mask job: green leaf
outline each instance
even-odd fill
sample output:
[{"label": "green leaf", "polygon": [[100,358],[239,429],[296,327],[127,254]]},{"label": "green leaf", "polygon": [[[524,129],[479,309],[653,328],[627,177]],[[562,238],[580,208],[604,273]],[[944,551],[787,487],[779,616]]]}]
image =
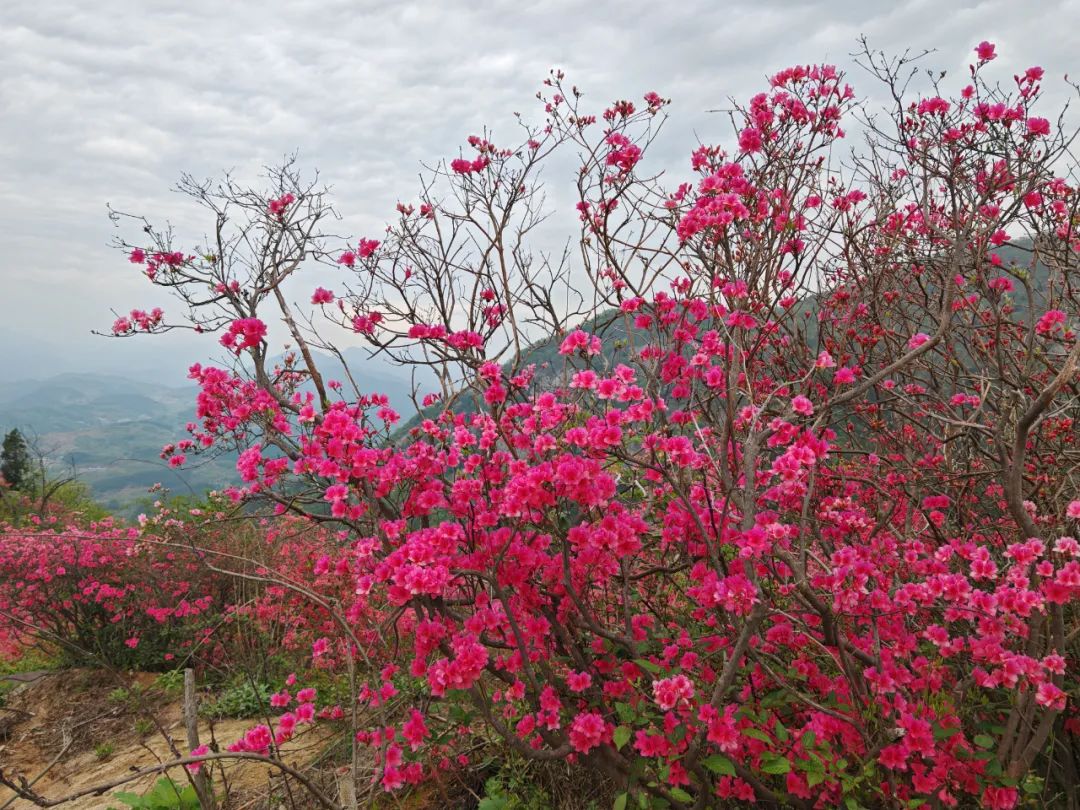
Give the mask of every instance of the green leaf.
[{"label": "green leaf", "polygon": [[774,755],[766,761],[763,757],[762,772],[777,775],[785,774],[790,771],[790,763],[786,758]]},{"label": "green leaf", "polygon": [[632,733],[629,727],[625,725],[620,725],[613,731],[613,741],[617,749],[620,751],[629,740]]},{"label": "green leaf", "polygon": [[773,731],[780,742],[787,742],[789,738],[789,734],[785,726],[778,720]]},{"label": "green leaf", "polygon": [[935,741],[940,741],[948,739],[961,731],[960,727],[957,726],[945,728],[938,726],[934,728],[933,737]]},{"label": "green leaf", "polygon": [[613,805],[613,810],[625,810],[628,799],[628,794],[625,791],[616,797]]},{"label": "green leaf", "polygon": [[807,783],[809,787],[813,787],[823,782],[825,778],[825,774],[824,770],[813,769],[806,772]]},{"label": "green leaf", "polygon": [[726,776],[734,776],[736,772],[733,762],[726,756],[719,754],[714,754],[702,760],[702,765],[709,770],[715,773]]},{"label": "green leaf", "polygon": [[772,742],[771,738],[763,732],[754,728],[746,728],[741,732],[744,736],[764,742],[768,743]]},{"label": "green leaf", "polygon": [[994,739],[988,735],[982,734],[974,736],[973,740],[974,744],[979,747],[985,749],[990,749],[994,747]]},{"label": "green leaf", "polygon": [[814,747],[816,740],[816,736],[815,732],[811,730],[803,734],[801,741],[804,748],[808,750]]},{"label": "green leaf", "polygon": [[620,702],[615,704],[616,713],[622,723],[631,724],[635,717],[635,713],[632,707],[628,703]]},{"label": "green leaf", "polygon": [[678,787],[674,787],[669,791],[672,797],[682,802],[689,802],[693,801],[693,796],[683,789]]},{"label": "green leaf", "polygon": [[1042,792],[1043,788],[1043,782],[1042,778],[1029,776],[1022,784],[1022,789],[1025,793],[1032,794],[1038,794]]},{"label": "green leaf", "polygon": [[860,806],[857,800],[853,797],[845,797],[845,807],[849,810],[861,810]]},{"label": "green leaf", "polygon": [[765,696],[761,701],[762,708],[773,708],[788,703],[788,695],[786,690],[780,689],[772,692]]},{"label": "green leaf", "polygon": [[640,658],[632,660],[635,664],[644,670],[652,674],[657,674],[661,672],[661,667],[646,659]]}]

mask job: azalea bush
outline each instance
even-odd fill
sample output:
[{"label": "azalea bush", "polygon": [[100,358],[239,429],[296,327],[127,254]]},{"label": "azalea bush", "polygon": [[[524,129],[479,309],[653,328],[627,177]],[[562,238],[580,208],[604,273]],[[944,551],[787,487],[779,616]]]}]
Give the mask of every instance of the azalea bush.
[{"label": "azalea bush", "polygon": [[[185,328],[212,334],[235,363],[191,367],[200,392],[189,436],[163,452],[178,467],[200,452],[239,451],[234,503],[271,507],[266,530],[295,538],[245,576],[261,580],[270,596],[245,609],[288,624],[286,644],[349,684],[343,701],[324,704],[302,679],[271,698],[281,715],[231,744],[230,753],[271,757],[300,723],[346,723],[354,746],[348,778],[361,788],[397,791],[467,764],[476,744],[498,741],[521,757],[602,771],[615,787],[614,806],[971,807],[1078,806],[1077,654],[1080,649],[1080,429],[1080,238],[1070,134],[1041,111],[1042,68],[997,81],[994,45],[979,44],[968,77],[910,82],[916,66],[866,50],[861,60],[894,106],[868,110],[840,71],[827,65],[789,67],[730,115],[731,134],[696,148],[682,177],[671,181],[648,157],[670,102],[656,93],[595,108],[557,72],[538,95],[543,114],[516,137],[483,133],[430,173],[379,238],[339,238],[328,193],[288,163],[269,174],[270,190],[185,181],[181,188],[213,215],[210,242],[190,248],[140,217],[140,243],[121,242],[133,264],[182,303],[184,318],[136,310],[114,322],[115,335]],[[357,367],[328,372],[319,359],[339,351],[342,330],[405,369],[418,369],[414,414],[395,412]],[[551,255],[537,235],[547,226],[539,170],[573,161],[574,249]],[[334,290],[303,281],[336,273]]]},{"label": "azalea bush", "polygon": [[[57,657],[59,663],[159,671],[194,665],[255,672],[268,654],[304,625],[298,612],[284,622],[270,609],[272,574],[279,568],[297,565],[281,521],[273,528],[228,520],[229,505],[210,503],[181,510],[158,503],[158,511],[138,527],[123,526],[114,520],[86,521],[81,513],[61,509],[43,518],[34,517],[20,526],[0,525],[0,578],[6,584],[0,599],[0,655],[13,660],[33,644]],[[309,533],[306,544],[309,554],[318,547],[320,532]]]},{"label": "azalea bush", "polygon": [[6,584],[0,602],[0,634],[9,655],[31,639],[57,652],[63,661],[82,664],[103,660],[118,667],[162,668],[198,641],[196,618],[205,613],[219,595],[219,586],[230,588],[228,582],[211,583],[197,558],[179,559],[174,555],[149,552],[139,529],[118,526],[110,519],[84,526],[64,522],[55,517],[17,528],[5,527],[0,536],[0,576]]}]

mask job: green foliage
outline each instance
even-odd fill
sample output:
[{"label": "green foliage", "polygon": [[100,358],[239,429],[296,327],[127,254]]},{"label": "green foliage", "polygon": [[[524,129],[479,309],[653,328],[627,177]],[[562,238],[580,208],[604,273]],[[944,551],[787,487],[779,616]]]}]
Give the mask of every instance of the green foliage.
[{"label": "green foliage", "polygon": [[0,677],[12,674],[30,672],[41,670],[51,670],[58,669],[62,663],[55,657],[37,649],[29,648],[16,658],[8,659],[0,658]]},{"label": "green foliage", "polygon": [[110,511],[93,499],[88,485],[81,481],[69,481],[60,486],[51,497],[50,502],[53,506],[62,508],[66,513],[77,513],[85,520],[98,521],[110,516]]},{"label": "green foliage", "polygon": [[553,805],[548,792],[529,778],[529,769],[507,763],[493,776],[485,782],[485,794],[478,805],[478,810],[545,810]]},{"label": "green foliage", "polygon": [[29,481],[30,465],[30,456],[26,442],[20,431],[16,428],[9,431],[4,437],[0,454],[0,474],[9,485],[16,489],[20,489]]},{"label": "green foliage", "polygon": [[227,718],[244,718],[260,716],[267,711],[272,690],[270,686],[262,682],[251,683],[245,681],[226,688],[217,698],[200,706],[200,712],[206,716],[216,719]]},{"label": "green foliage", "polygon": [[115,745],[110,742],[105,742],[97,745],[94,750],[94,754],[99,761],[103,761],[109,758],[115,750]]},{"label": "green foliage", "polygon": [[200,804],[194,788],[190,785],[182,786],[167,777],[158,780],[152,789],[142,795],[126,792],[119,792],[114,794],[114,798],[134,810],[199,810]]},{"label": "green foliage", "polygon": [[181,669],[175,669],[159,674],[155,680],[155,685],[166,692],[173,693],[181,691],[184,685],[184,671]]}]

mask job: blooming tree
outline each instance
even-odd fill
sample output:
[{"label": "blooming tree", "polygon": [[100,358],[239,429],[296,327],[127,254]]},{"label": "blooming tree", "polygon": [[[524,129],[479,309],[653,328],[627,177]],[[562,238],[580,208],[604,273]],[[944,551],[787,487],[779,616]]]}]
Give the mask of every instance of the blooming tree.
[{"label": "blooming tree", "polygon": [[[539,95],[544,117],[513,142],[473,136],[461,156],[438,166],[379,238],[346,241],[321,229],[335,218],[324,189],[304,182],[292,163],[270,174],[271,193],[184,183],[217,222],[211,244],[187,251],[147,223],[146,244],[123,244],[147,278],[181,298],[187,319],[137,311],[116,321],[116,334],[184,327],[214,333],[235,364],[191,367],[201,392],[189,437],[166,450],[175,465],[218,446],[239,449],[236,503],[269,503],[280,517],[323,525],[332,541],[297,563],[276,592],[284,611],[315,611],[291,636],[322,669],[350,671],[356,706],[334,707],[374,766],[352,772],[391,792],[453,766],[470,734],[499,739],[523,757],[600,768],[619,786],[615,806],[725,806],[755,802],[797,807],[1016,807],[1025,795],[1077,808],[1080,718],[1075,712],[1080,584],[1080,408],[1080,248],[1070,135],[1039,113],[1043,69],[1034,66],[1003,85],[992,81],[995,46],[979,44],[966,82],[940,78],[912,97],[909,62],[865,51],[862,61],[896,105],[874,113],[859,104],[844,75],[829,65],[788,67],[732,116],[730,146],[700,145],[684,182],[671,188],[647,158],[669,101],[654,93],[594,110],[555,72]],[[435,384],[417,389],[418,414],[405,424],[356,367],[334,380],[317,364],[342,326],[397,364],[430,368]],[[574,155],[578,222],[573,249],[557,260],[531,246],[545,216],[537,172],[554,153]],[[278,727],[259,726],[232,748],[261,754],[313,713],[313,693],[281,694]],[[323,262],[339,274],[333,289],[302,287],[304,271]],[[858,130],[862,143],[840,159],[846,131]]]}]

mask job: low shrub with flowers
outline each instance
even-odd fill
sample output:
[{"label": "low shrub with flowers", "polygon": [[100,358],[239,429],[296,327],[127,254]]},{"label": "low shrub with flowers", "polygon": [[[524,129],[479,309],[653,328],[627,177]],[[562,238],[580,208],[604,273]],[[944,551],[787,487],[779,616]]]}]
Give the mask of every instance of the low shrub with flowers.
[{"label": "low shrub with flowers", "polygon": [[[597,115],[554,73],[540,96],[546,117],[512,148],[495,148],[485,137],[441,169],[381,239],[332,251],[316,225],[330,214],[324,191],[302,184],[290,165],[272,175],[276,185],[257,205],[252,195],[221,193],[246,217],[230,243],[281,246],[267,262],[194,257],[155,268],[152,281],[180,294],[201,331],[221,330],[221,344],[248,359],[230,368],[196,366],[197,419],[185,453],[222,446],[241,448],[236,503],[271,503],[280,518],[268,531],[292,533],[298,526],[331,541],[314,553],[300,528],[275,563],[268,596],[254,611],[278,612],[291,622],[287,642],[310,656],[310,666],[348,678],[347,701],[318,708],[302,681],[276,697],[277,719],[257,726],[228,749],[269,756],[297,727],[325,718],[348,723],[356,748],[351,779],[393,792],[464,764],[476,738],[502,740],[518,757],[600,770],[616,785],[615,807],[736,806],[742,802],[795,807],[1077,806],[1076,657],[1080,646],[1080,238],[1067,137],[1038,115],[1041,67],[992,85],[993,45],[979,44],[968,84],[951,97],[941,86],[875,119],[857,115],[854,90],[829,66],[793,66],[736,112],[731,150],[704,144],[691,155],[692,178],[672,190],[650,173],[648,150],[668,102],[651,92],[642,107],[620,100]],[[441,390],[418,393],[424,413],[404,430],[384,397],[363,391],[363,369],[352,380],[322,376],[313,349],[335,322],[404,364],[427,364],[438,372]],[[574,265],[530,252],[527,238],[542,219],[536,172],[551,153],[574,152],[581,247]],[[282,291],[298,281],[307,257],[324,257],[336,289],[306,292],[332,323],[308,326]],[[906,66],[867,51],[865,65],[899,95]],[[867,145],[848,164],[829,160],[857,122]],[[288,333],[289,352],[275,365],[270,323]],[[139,256],[173,255],[163,234]]]},{"label": "low shrub with flowers", "polygon": [[0,602],[0,640],[9,655],[31,639],[52,648],[66,662],[87,664],[104,660],[115,666],[152,670],[168,669],[210,637],[214,623],[205,621],[208,614],[216,615],[223,604],[232,604],[234,588],[230,579],[208,573],[196,555],[175,549],[153,548],[139,529],[121,526],[109,519],[80,526],[54,516],[0,531],[0,579],[5,583]]}]

